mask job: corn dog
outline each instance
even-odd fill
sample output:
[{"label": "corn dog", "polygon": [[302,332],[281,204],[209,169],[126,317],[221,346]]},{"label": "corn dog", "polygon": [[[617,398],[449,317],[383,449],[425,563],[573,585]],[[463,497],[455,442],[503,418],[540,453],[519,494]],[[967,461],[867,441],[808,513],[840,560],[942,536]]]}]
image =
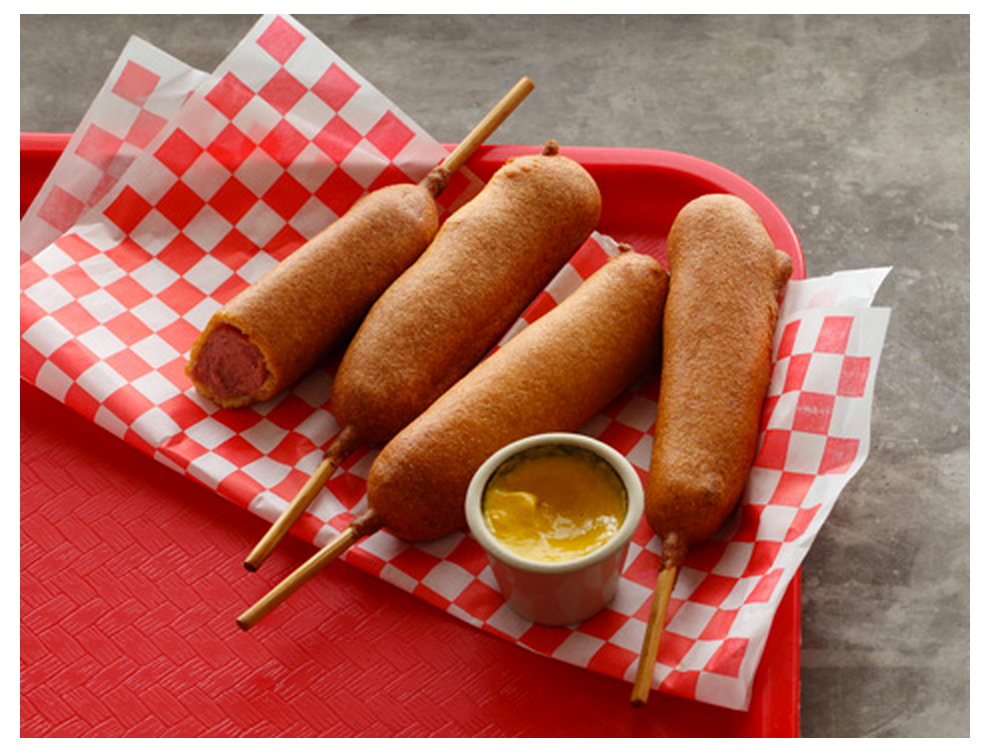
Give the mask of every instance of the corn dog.
[{"label": "corn dog", "polygon": [[365,443],[380,443],[389,440],[475,365],[593,231],[600,218],[601,198],[595,182],[581,166],[558,153],[558,146],[552,140],[541,155],[514,158],[496,173],[481,193],[447,221],[428,251],[376,302],[346,352],[332,388],[331,409],[342,425],[354,427]]},{"label": "corn dog", "polygon": [[511,441],[534,434],[552,431],[575,431],[658,360],[662,312],[667,291],[667,275],[656,259],[628,250],[595,273],[560,305],[523,331],[467,375],[386,446],[373,463],[368,480],[369,506],[389,532],[407,541],[422,541],[444,536],[464,526],[464,497],[474,472],[494,452]]},{"label": "corn dog", "polygon": [[[645,513],[650,527],[662,540],[660,584],[655,599],[665,606],[675,575],[691,545],[709,539],[732,512],[744,488],[756,449],[760,415],[771,374],[772,342],[778,314],[777,298],[791,273],[789,256],[776,250],[757,213],[741,199],[727,195],[707,195],[692,201],[678,213],[667,240],[671,287],[665,311],[664,344],[658,412],[649,473],[645,488]],[[639,705],[645,702],[665,612],[662,606],[655,625],[649,625],[632,702]]]}]

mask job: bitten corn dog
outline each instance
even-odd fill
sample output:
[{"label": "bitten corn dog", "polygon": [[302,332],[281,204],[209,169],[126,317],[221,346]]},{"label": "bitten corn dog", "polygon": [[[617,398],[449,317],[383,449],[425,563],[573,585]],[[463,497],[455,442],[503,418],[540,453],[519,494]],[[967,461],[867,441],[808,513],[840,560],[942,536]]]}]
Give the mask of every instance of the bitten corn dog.
[{"label": "bitten corn dog", "polygon": [[664,344],[658,412],[650,468],[645,490],[646,520],[662,541],[661,572],[631,702],[642,705],[647,697],[670,590],[688,548],[712,536],[734,508],[744,488],[756,450],[760,415],[771,374],[772,342],[778,314],[777,298],[792,272],[788,255],[776,250],[757,213],[741,199],[727,195],[706,195],[687,204],[675,218],[667,243],[672,288],[665,308]]},{"label": "bitten corn dog", "polygon": [[199,392],[224,408],[236,408],[271,398],[311,369],[321,357],[355,331],[371,304],[428,246],[439,228],[434,192],[425,184],[387,186],[359,200],[347,213],[218,310],[192,348],[187,372]]},{"label": "bitten corn dog", "polygon": [[368,510],[338,537],[237,619],[243,629],[250,628],[328,563],[360,539],[384,527],[399,538],[412,541],[430,540],[453,532],[464,526],[464,497],[476,469],[499,447],[528,435],[553,431],[575,431],[659,360],[662,316],[669,276],[655,259],[627,250],[591,276],[566,300],[515,336],[466,375],[388,443],[371,466],[368,484]]},{"label": "bitten corn dog", "polygon": [[469,370],[491,349],[498,339],[590,235],[600,218],[601,196],[594,180],[579,164],[560,154],[556,143],[550,140],[542,153],[512,159],[497,172],[482,191],[447,220],[426,252],[386,290],[369,312],[345,352],[332,384],[331,409],[342,429],[329,446],[318,469],[273,527],[273,532],[247,557],[246,567],[255,569],[332,475],[337,466],[362,444],[384,444]]}]

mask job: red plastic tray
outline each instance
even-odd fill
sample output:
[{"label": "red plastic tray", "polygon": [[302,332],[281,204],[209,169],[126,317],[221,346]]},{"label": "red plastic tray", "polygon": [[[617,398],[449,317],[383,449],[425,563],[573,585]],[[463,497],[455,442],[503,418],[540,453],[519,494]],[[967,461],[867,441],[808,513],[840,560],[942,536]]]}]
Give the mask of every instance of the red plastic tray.
[{"label": "red plastic tray", "polygon": [[[630,707],[628,684],[527,652],[463,623],[343,563],[333,564],[281,608],[285,617],[244,634],[233,621],[259,591],[258,575],[245,572],[241,560],[264,532],[267,524],[133,449],[33,387],[21,383],[21,729],[22,737],[131,736],[483,736],[580,737],[705,736],[799,736],[800,575],[788,588],[771,631],[748,713],[731,711],[656,693],[642,710]],[[650,253],[664,255],[664,234],[683,198],[665,193],[667,162],[652,150],[568,149],[594,174],[604,193],[603,231]],[[21,134],[21,211],[22,215],[68,141],[66,134]],[[291,538],[272,555],[265,577],[275,583],[312,553],[312,546]],[[486,178],[518,147],[483,147],[469,165]],[[701,190],[710,190],[705,163],[688,160]]]}]

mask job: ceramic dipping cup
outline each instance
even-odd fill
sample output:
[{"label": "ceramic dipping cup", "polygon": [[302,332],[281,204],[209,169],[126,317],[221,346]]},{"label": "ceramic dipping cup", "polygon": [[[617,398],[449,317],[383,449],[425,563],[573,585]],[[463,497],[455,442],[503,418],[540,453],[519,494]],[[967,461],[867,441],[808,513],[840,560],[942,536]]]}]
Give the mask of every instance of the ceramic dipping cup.
[{"label": "ceramic dipping cup", "polygon": [[[623,455],[605,443],[585,435],[569,433],[547,433],[528,437],[510,444],[495,453],[482,464],[473,477],[466,496],[466,517],[471,533],[484,549],[504,598],[518,614],[536,623],[547,625],[569,625],[588,619],[607,605],[615,595],[631,538],[643,516],[644,506],[643,488],[635,470]],[[595,550],[570,560],[550,562],[526,558],[508,549],[487,526],[483,507],[486,488],[491,479],[504,463],[523,452],[537,449],[543,446],[562,446],[586,449],[608,463],[617,474],[626,492],[627,508],[622,522],[613,536]]]}]

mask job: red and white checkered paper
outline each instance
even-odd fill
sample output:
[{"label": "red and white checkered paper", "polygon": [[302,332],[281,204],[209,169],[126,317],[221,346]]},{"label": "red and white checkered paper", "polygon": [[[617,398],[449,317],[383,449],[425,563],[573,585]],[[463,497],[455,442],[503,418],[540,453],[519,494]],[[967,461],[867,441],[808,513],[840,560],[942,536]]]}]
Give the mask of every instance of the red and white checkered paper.
[{"label": "red and white checkered paper", "polygon": [[85,211],[97,204],[110,192],[130,165],[153,141],[176,113],[184,101],[206,78],[206,74],[187,65],[137,37],[131,37],[109,76],[63,152],[42,189],[36,196],[21,221],[21,262],[37,253],[74,227]]},{"label": "red and white checkered paper", "polygon": [[[445,155],[442,148],[291,18],[266,15],[216,73],[206,76],[100,201],[80,213],[76,224],[21,264],[22,377],[151,456],[271,522],[315,469],[338,425],[326,406],[335,366],[320,367],[292,389],[264,404],[234,411],[220,410],[197,395],[183,372],[187,353],[212,311],[344,211],[359,195],[388,181],[417,179]],[[867,457],[872,391],[889,313],[869,306],[886,270],[869,270],[789,283],[776,337],[774,373],[763,418],[761,443],[741,506],[713,540],[692,550],[675,586],[654,676],[654,688],[737,710],[748,707],[751,684],[779,601],[841,490]],[[380,531],[349,550],[345,560],[469,623],[530,650],[618,678],[633,679],[659,561],[659,542],[643,521],[632,544],[617,597],[607,609],[579,626],[550,628],[524,621],[504,604],[482,549],[463,531],[437,541],[410,546]],[[656,373],[633,386],[582,430],[618,448],[644,476],[650,459],[658,381]],[[370,448],[352,455],[319,495],[294,531],[317,545],[325,544],[365,507],[366,474],[377,451]],[[596,234],[543,292],[506,337],[554,306],[616,252],[612,240]],[[453,202],[471,195],[479,182],[468,175],[444,194]],[[54,196],[59,184],[49,181],[44,190]],[[135,71],[124,61],[114,72]]]}]

